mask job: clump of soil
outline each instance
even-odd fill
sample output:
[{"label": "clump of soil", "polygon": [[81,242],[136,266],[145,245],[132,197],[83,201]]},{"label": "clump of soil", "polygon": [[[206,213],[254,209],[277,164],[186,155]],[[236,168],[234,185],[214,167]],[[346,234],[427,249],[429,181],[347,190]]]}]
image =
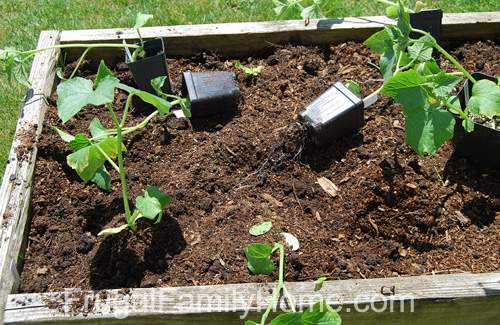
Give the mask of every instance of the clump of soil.
[{"label": "clump of soil", "polygon": [[[132,202],[149,185],[155,185],[175,197],[161,224],[149,228],[146,222],[135,235],[125,233],[107,239],[96,237],[101,228],[123,224],[123,209],[117,173],[113,173],[113,190],[109,195],[91,184],[84,184],[66,164],[66,156],[71,150],[47,126],[56,125],[71,133],[86,132],[90,121],[97,115],[109,128],[113,123],[103,108],[88,107],[63,127],[58,121],[55,106],[49,108],[39,147],[34,181],[32,221],[21,284],[22,292],[58,291],[70,287],[88,289],[172,286],[273,281],[276,277],[250,275],[241,249],[250,242],[273,242],[282,230],[293,234],[301,241],[301,250],[287,256],[286,280],[308,280],[325,274],[338,279],[424,274],[432,272],[498,271],[500,247],[500,175],[498,171],[480,169],[462,158],[454,156],[451,144],[446,145],[433,157],[418,158],[405,142],[404,121],[398,106],[385,97],[365,112],[365,124],[359,132],[341,139],[324,148],[315,148],[304,144],[301,128],[293,129],[299,112],[337,80],[352,79],[361,84],[362,94],[367,95],[382,84],[381,76],[371,63],[378,63],[378,58],[360,44],[344,43],[323,48],[295,46],[277,47],[269,57],[248,59],[248,64],[264,66],[262,76],[250,83],[228,62],[206,53],[190,59],[168,59],[175,89],[180,89],[182,71],[231,70],[237,73],[243,97],[237,115],[225,115],[204,119],[179,120],[172,117],[154,120],[145,130],[127,138],[125,159]],[[454,52],[473,71],[479,62],[484,62],[480,70],[493,75],[500,75],[499,46],[491,42],[463,45]],[[273,220],[273,230],[260,238],[252,238],[247,232],[252,225],[267,220]],[[338,196],[330,197],[316,182],[319,177],[326,177],[339,187]],[[151,110],[137,103],[129,123],[136,124]],[[120,64],[114,67],[116,75],[126,83],[133,82],[125,66]],[[121,110],[125,97],[119,94],[115,103],[115,110]],[[82,70],[83,75],[90,76],[96,72]]]}]

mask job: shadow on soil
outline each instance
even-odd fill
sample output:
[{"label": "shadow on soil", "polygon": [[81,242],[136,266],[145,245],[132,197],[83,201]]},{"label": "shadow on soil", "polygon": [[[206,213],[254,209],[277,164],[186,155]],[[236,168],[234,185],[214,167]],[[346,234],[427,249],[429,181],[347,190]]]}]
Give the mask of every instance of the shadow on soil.
[{"label": "shadow on soil", "polygon": [[322,147],[316,147],[311,144],[307,145],[304,150],[300,159],[302,163],[307,164],[316,172],[321,172],[329,169],[334,162],[342,160],[350,149],[361,146],[364,142],[362,134],[357,133],[352,135],[343,137],[334,141],[330,144]]},{"label": "shadow on soil", "polygon": [[[175,255],[180,253],[186,246],[180,227],[176,220],[172,218],[165,218],[161,225],[154,226],[143,234],[134,238],[128,233],[107,238],[100,246],[94,258],[91,263],[91,270],[90,281],[92,289],[96,290],[105,289],[127,288],[140,287],[146,271],[158,274],[163,273],[169,266],[169,260]],[[139,256],[137,252],[144,252],[143,256]]]},{"label": "shadow on soil", "polygon": [[469,161],[454,154],[448,161],[444,170],[444,179],[447,179],[452,185],[457,184],[457,192],[463,192],[466,188],[470,188],[483,194],[488,197],[478,198],[465,203],[461,212],[470,219],[471,223],[481,227],[487,226],[494,222],[496,214],[500,211],[500,171],[491,169],[482,168]]}]

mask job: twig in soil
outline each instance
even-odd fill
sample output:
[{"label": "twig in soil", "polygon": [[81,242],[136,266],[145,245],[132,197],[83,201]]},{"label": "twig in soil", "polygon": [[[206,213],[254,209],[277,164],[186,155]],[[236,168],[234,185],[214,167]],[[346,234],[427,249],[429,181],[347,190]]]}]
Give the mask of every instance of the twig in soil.
[{"label": "twig in soil", "polygon": [[296,191],[293,181],[292,183],[292,187],[295,199],[296,199],[296,201],[298,204],[301,211],[302,212],[304,211],[302,206],[300,202],[296,193]]},{"label": "twig in soil", "polygon": [[367,64],[374,68],[378,71],[380,71],[380,70],[379,66],[371,62],[367,62]]},{"label": "twig in soil", "polygon": [[276,48],[284,48],[287,46],[276,44],[268,41],[264,42]]},{"label": "twig in soil", "polygon": [[448,186],[447,185],[445,181],[443,179],[441,175],[435,166],[433,166],[434,169],[439,179],[444,187]]},{"label": "twig in soil", "polygon": [[238,155],[233,151],[225,144],[222,144],[223,146],[232,156],[237,157]]}]

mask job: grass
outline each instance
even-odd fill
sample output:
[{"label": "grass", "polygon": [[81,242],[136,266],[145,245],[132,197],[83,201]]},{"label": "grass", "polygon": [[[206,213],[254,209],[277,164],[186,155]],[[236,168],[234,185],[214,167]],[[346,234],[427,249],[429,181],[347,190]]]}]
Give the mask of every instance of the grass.
[{"label": "grass", "polygon": [[[11,46],[20,49],[29,49],[35,46],[40,31],[47,29],[82,29],[132,26],[137,12],[155,13],[154,25],[197,24],[223,22],[273,20],[272,0],[137,0],[116,0],[112,1],[98,0],[0,0],[0,10],[2,17],[0,24],[0,48]],[[23,98],[24,88],[9,84],[5,78],[0,77],[0,175],[3,175],[4,169],[18,114],[18,108]],[[377,4],[372,0],[326,0],[328,3],[327,12],[330,17],[369,15],[383,15],[383,6]],[[443,0],[441,1],[426,1],[430,7],[438,7],[447,12],[492,11],[500,11],[500,2],[496,0]]]}]

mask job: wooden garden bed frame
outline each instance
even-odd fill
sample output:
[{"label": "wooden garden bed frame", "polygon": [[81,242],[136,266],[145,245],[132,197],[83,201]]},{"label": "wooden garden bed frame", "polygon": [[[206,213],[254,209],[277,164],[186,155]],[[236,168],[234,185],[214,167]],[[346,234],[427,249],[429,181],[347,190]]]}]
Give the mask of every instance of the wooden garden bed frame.
[{"label": "wooden garden bed frame", "polygon": [[[60,50],[50,50],[38,53],[34,59],[30,75],[34,97],[26,99],[21,109],[14,140],[0,190],[0,270],[1,280],[0,295],[1,319],[10,324],[47,322],[61,323],[84,321],[88,323],[173,324],[243,324],[238,315],[246,309],[254,313],[265,308],[274,284],[246,284],[190,287],[119,290],[106,290],[98,292],[83,292],[16,294],[19,283],[19,271],[24,253],[29,217],[32,179],[37,152],[37,140],[40,135],[47,106],[41,96],[50,96],[54,87],[56,66]],[[500,272],[480,274],[454,274],[376,279],[332,281],[326,283],[321,291],[316,292],[312,282],[289,283],[291,295],[302,296],[296,303],[297,307],[305,307],[322,296],[332,305],[354,306],[372,303],[415,301],[415,313],[348,313],[342,313],[346,324],[355,319],[356,324],[399,323],[406,320],[417,321],[421,324],[452,323],[457,319],[463,324],[493,323],[500,315]],[[307,45],[332,43],[351,40],[361,41],[385,25],[395,23],[386,17],[361,17],[326,20],[313,20],[307,25],[302,21],[294,21],[175,26],[143,28],[142,34],[144,38],[165,37],[168,45],[167,56],[190,56],[202,50],[209,50],[224,56],[246,56],[288,42]],[[444,14],[442,38],[445,43],[484,39],[500,40],[500,12]],[[106,41],[120,42],[124,39],[131,43],[137,38],[136,33],[129,29],[107,29],[103,30],[42,31],[38,43],[39,48],[58,44]],[[120,57],[116,51],[94,49],[91,54],[111,60]],[[67,50],[66,55],[74,58],[79,51]],[[68,305],[64,307],[64,296],[72,298]],[[129,316],[124,320],[116,317]]]}]

